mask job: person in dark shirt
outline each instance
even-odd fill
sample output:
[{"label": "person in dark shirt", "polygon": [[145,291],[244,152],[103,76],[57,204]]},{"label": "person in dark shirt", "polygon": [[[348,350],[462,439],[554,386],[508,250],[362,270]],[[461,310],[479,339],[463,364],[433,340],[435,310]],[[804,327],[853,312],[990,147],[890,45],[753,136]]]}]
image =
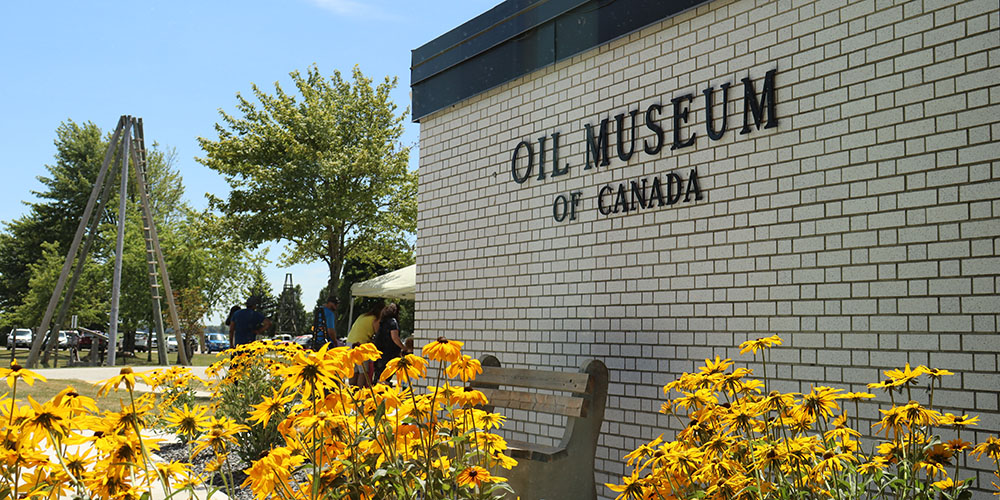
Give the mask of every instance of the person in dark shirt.
[{"label": "person in dark shirt", "polygon": [[232,348],[241,345],[250,343],[256,340],[256,335],[268,329],[271,325],[271,321],[255,309],[259,306],[259,299],[256,297],[250,297],[246,303],[246,308],[235,311],[233,311],[230,323],[230,344]]},{"label": "person in dark shirt", "polygon": [[375,347],[381,351],[382,357],[375,364],[373,379],[377,381],[389,361],[400,356],[400,355],[406,348],[399,335],[398,316],[398,305],[394,303],[390,303],[384,307],[381,313],[379,321],[379,327],[374,340]]}]

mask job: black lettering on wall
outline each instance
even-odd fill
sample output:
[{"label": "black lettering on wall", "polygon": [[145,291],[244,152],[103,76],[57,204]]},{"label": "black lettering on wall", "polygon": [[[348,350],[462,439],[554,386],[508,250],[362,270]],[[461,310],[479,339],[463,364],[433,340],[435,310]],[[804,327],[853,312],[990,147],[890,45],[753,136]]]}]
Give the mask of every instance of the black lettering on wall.
[{"label": "black lettering on wall", "polygon": [[690,201],[690,197],[693,192],[695,195],[695,200],[701,200],[703,197],[701,191],[696,168],[692,168],[690,174],[687,185],[684,202]]},{"label": "black lettering on wall", "polygon": [[545,145],[546,137],[541,135],[538,139],[539,153],[539,172],[536,180],[544,180],[546,176],[545,175],[545,155],[546,157]]},{"label": "black lettering on wall", "polygon": [[555,177],[568,174],[570,168],[567,162],[562,169],[559,166],[559,142],[560,132],[553,132],[551,135],[553,143],[552,148],[553,157],[552,158],[552,172],[551,177]]},{"label": "black lettering on wall", "polygon": [[647,179],[643,178],[641,181],[641,189],[638,182],[634,180],[630,181],[631,201],[631,210],[635,210],[647,207],[646,202],[646,189]]},{"label": "black lettering on wall", "polygon": [[631,124],[630,129],[630,145],[628,151],[625,153],[623,136],[624,134],[624,114],[620,114],[615,117],[616,123],[617,151],[618,157],[623,161],[628,161],[632,156],[635,150],[636,130],[636,117],[640,110],[636,109],[629,112]]},{"label": "black lettering on wall", "polygon": [[657,206],[660,207],[666,205],[663,195],[662,188],[661,180],[659,174],[653,178],[649,199],[649,204],[646,206],[651,206],[655,198],[657,201]]},{"label": "black lettering on wall", "polygon": [[608,133],[607,128],[609,119],[601,120],[597,137],[594,136],[593,128],[589,124],[585,124],[587,148],[586,164],[583,170],[588,170],[599,165],[606,166],[610,164],[608,156]]},{"label": "black lettering on wall", "polygon": [[611,194],[613,190],[609,185],[601,186],[598,196],[598,208],[599,212],[603,215],[608,215],[612,213],[611,208],[604,205],[604,198],[605,194]]},{"label": "black lettering on wall", "polygon": [[[525,141],[522,141],[518,143],[513,152],[511,162],[511,175],[514,181],[519,184],[523,183],[532,175],[534,160],[534,152],[531,144]],[[523,177],[518,176],[517,168],[518,154],[522,147],[527,148],[527,153],[528,163],[527,168]]]},{"label": "black lettering on wall", "polygon": [[696,133],[694,133],[686,140],[681,140],[681,129],[682,123],[687,123],[690,111],[687,106],[682,107],[685,100],[689,103],[693,100],[692,94],[686,94],[679,97],[674,98],[670,101],[673,103],[673,136],[674,140],[670,150],[673,150],[690,146],[694,144],[696,137]]},{"label": "black lettering on wall", "polygon": [[731,84],[726,81],[721,87],[723,97],[722,110],[722,125],[719,131],[714,131],[713,120],[713,97],[714,87],[711,86],[704,90],[706,117],[706,128],[708,137],[713,140],[718,140],[723,137],[727,129],[728,113],[728,90]]},{"label": "black lettering on wall", "polygon": [[660,104],[652,104],[647,109],[645,116],[645,123],[647,128],[653,132],[656,141],[654,146],[650,146],[648,142],[644,140],[644,151],[650,155],[658,154],[662,148],[663,142],[663,130],[653,117],[654,110],[657,114],[661,113],[662,108]]},{"label": "black lettering on wall", "polygon": [[744,101],[743,124],[740,134],[750,133],[749,120],[751,113],[757,130],[759,130],[764,117],[765,109],[767,114],[765,129],[774,128],[779,124],[775,111],[774,79],[776,70],[772,69],[765,74],[764,85],[760,100],[757,100],[753,82],[749,77],[741,79],[744,86]]},{"label": "black lettering on wall", "polygon": [[619,184],[617,193],[615,203],[614,213],[621,211],[626,213],[629,212],[629,205],[627,201],[627,197],[625,193],[625,184]]},{"label": "black lettering on wall", "polygon": [[[667,204],[672,205],[678,202],[682,194],[683,185],[681,177],[675,173],[671,172],[667,174]],[[676,185],[676,191],[674,190]]]}]

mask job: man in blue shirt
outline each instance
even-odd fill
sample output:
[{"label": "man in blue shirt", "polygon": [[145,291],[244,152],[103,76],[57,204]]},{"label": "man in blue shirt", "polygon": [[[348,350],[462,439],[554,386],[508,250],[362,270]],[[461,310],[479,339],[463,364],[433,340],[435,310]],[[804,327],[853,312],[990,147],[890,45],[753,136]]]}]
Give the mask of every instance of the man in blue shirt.
[{"label": "man in blue shirt", "polygon": [[333,342],[335,346],[338,345],[335,327],[335,314],[340,300],[335,296],[329,295],[323,308],[325,327],[323,331],[318,332],[317,339],[317,348],[329,342]]},{"label": "man in blue shirt", "polygon": [[255,309],[259,306],[259,298],[252,296],[247,300],[245,309],[238,310],[233,312],[230,324],[230,346],[234,347],[255,341],[257,335],[266,330],[271,326],[271,321]]}]

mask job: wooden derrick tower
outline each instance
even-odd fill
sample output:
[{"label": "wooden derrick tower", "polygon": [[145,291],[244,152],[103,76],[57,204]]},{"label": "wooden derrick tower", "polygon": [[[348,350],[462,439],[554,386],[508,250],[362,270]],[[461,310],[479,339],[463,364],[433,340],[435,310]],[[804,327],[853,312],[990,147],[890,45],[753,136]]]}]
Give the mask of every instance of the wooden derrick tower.
[{"label": "wooden derrick tower", "polygon": [[[37,368],[40,356],[47,365],[50,353],[58,354],[58,332],[65,323],[74,292],[94,240],[99,230],[99,224],[109,199],[113,197],[115,180],[119,180],[119,205],[108,341],[107,364],[113,366],[116,359],[122,256],[124,245],[126,206],[130,176],[136,182],[132,192],[138,193],[140,203],[155,333],[158,341],[158,363],[168,365],[161,300],[166,298],[170,321],[180,343],[184,342],[169,278],[154,222],[146,171],[146,156],[142,118],[122,115],[109,142],[103,162],[66,257],[65,261],[40,325],[36,329],[27,363],[28,368]],[[189,365],[185,349],[178,349],[178,362]],[[51,328],[55,334],[49,336],[48,344],[43,350],[46,334]],[[96,337],[91,345],[98,344]]]}]

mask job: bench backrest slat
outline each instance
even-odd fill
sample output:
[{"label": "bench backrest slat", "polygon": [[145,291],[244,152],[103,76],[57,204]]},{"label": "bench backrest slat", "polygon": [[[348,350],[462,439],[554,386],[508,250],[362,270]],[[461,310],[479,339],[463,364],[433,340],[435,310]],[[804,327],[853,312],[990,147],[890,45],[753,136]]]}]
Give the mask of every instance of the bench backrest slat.
[{"label": "bench backrest slat", "polygon": [[475,378],[476,385],[492,385],[509,386],[583,394],[588,392],[588,385],[589,375],[585,373],[580,373],[544,371],[526,369],[506,368],[483,366],[483,373]]},{"label": "bench backrest slat", "polygon": [[587,407],[585,398],[564,396],[485,388],[478,388],[484,394],[492,406],[499,407],[575,417],[585,417]]}]

